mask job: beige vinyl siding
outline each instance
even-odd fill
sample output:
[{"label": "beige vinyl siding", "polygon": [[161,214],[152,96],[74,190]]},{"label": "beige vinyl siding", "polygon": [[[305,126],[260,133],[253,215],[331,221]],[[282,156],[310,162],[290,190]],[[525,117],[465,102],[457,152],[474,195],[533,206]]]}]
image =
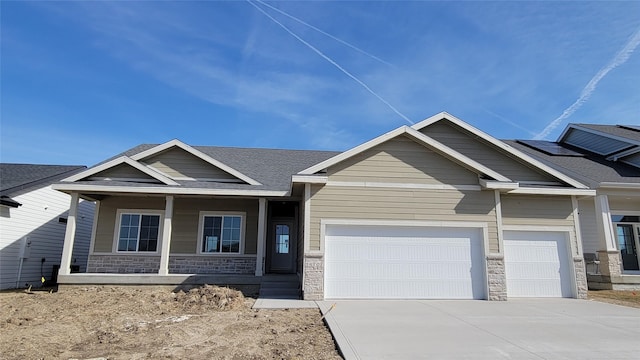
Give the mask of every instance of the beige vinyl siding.
[{"label": "beige vinyl siding", "polygon": [[557,181],[555,178],[535,170],[512,157],[507,154],[496,149],[491,145],[476,137],[461,130],[457,129],[443,121],[439,121],[420,130],[423,133],[499,173],[515,181]]},{"label": "beige vinyl siding", "polygon": [[159,182],[159,181],[146,174],[135,168],[127,164],[121,164],[114,167],[100,172],[90,177],[122,178],[127,179],[139,179],[152,180],[155,182]]},{"label": "beige vinyl siding", "polygon": [[310,235],[310,250],[315,251],[320,250],[320,219],[407,220],[430,221],[464,221],[483,222],[488,224],[489,240],[489,251],[497,252],[498,248],[494,193],[490,191],[474,191],[391,189],[348,187],[313,185],[311,197],[311,226],[308,230]]},{"label": "beige vinyl siding", "polygon": [[503,221],[503,225],[529,225],[552,226],[568,226],[573,227],[574,223],[572,214],[573,208],[570,196],[510,195],[502,194],[501,198]]},{"label": "beige vinyl siding", "polygon": [[173,148],[149,158],[143,162],[171,177],[186,177],[198,179],[215,179],[238,180],[234,176],[195,156],[179,148]]},{"label": "beige vinyl siding", "polygon": [[611,211],[615,213],[619,213],[625,211],[640,212],[640,199],[635,200],[629,199],[617,199],[610,196],[609,199],[609,206]]},{"label": "beige vinyl siding", "polygon": [[[245,213],[245,254],[255,254],[257,245],[258,200],[245,199],[238,200],[232,199],[211,199],[181,198],[174,198],[174,209],[172,223],[172,236],[170,253],[197,254],[197,248],[199,217],[200,211],[224,212],[228,211]],[[112,252],[117,221],[116,214],[118,209],[146,209],[165,210],[165,199],[161,197],[109,197],[101,202],[94,246],[94,252]]]},{"label": "beige vinyl siding", "polygon": [[408,183],[424,184],[478,185],[478,175],[474,173],[404,136],[399,136],[331,167],[327,171],[330,181],[371,182]]},{"label": "beige vinyl siding", "polygon": [[258,200],[210,199],[200,199],[176,198],[174,205],[174,218],[172,223],[173,229],[172,234],[171,253],[186,253],[193,254],[198,251],[197,247],[199,219],[200,211],[225,212],[245,212],[245,218],[244,230],[245,234],[245,254],[256,254],[257,240],[258,216]]},{"label": "beige vinyl siding", "polygon": [[595,253],[604,247],[599,244],[598,235],[596,224],[595,204],[593,198],[586,199],[578,200],[580,227],[584,253]]},{"label": "beige vinyl siding", "polygon": [[116,215],[117,209],[146,209],[165,210],[165,197],[140,197],[114,196],[103,199],[100,203],[100,208],[98,214],[98,219],[94,243],[94,252],[112,252],[114,237],[114,232],[117,222]]},{"label": "beige vinyl siding", "polygon": [[502,215],[503,225],[530,226],[558,226],[569,227],[574,229],[573,233],[570,237],[572,256],[578,254],[574,252],[578,249],[576,234],[580,229],[576,229],[573,217],[573,205],[570,196],[546,196],[524,195],[509,195],[501,194]]}]

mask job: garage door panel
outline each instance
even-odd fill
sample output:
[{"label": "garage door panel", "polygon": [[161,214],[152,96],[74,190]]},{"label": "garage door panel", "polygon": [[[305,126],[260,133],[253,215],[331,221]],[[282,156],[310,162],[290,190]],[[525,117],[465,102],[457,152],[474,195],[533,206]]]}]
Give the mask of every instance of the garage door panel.
[{"label": "garage door panel", "polygon": [[570,266],[565,232],[506,231],[504,238],[505,271],[507,280],[507,296],[512,297],[573,297]]},{"label": "garage door panel", "polygon": [[480,229],[452,229],[430,228],[340,226],[327,229],[325,240],[325,298],[383,298],[388,299],[411,298],[464,299],[485,297],[484,263]]}]

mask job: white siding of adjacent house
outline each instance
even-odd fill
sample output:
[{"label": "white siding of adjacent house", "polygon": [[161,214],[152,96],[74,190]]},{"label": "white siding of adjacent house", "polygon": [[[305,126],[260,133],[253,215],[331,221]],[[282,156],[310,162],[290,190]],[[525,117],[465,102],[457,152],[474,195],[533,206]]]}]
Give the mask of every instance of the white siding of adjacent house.
[{"label": "white siding of adjacent house", "polygon": [[[23,287],[27,283],[37,286],[41,285],[41,275],[50,280],[54,265],[59,265],[62,251],[66,224],[59,222],[59,217],[67,218],[70,201],[70,196],[52,189],[47,186],[16,196],[12,198],[23,205],[17,208],[4,208],[0,217],[0,289],[15,288],[20,264],[19,254],[22,246],[23,238],[27,237],[31,244],[28,258],[24,259],[18,287]],[[85,271],[93,222],[94,203],[81,200],[78,210],[77,229],[72,261],[72,265],[80,265],[80,271]],[[43,257],[45,262],[40,262]]]}]

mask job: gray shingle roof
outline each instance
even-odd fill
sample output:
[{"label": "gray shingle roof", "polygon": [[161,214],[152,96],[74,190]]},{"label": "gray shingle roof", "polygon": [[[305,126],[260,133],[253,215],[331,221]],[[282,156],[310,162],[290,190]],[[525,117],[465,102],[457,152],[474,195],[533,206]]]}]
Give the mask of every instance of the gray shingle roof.
[{"label": "gray shingle roof", "polygon": [[9,195],[14,192],[33,186],[41,184],[53,183],[76,172],[83,170],[87,166],[71,165],[49,165],[27,164],[0,163],[0,192],[4,195]]},{"label": "gray shingle roof", "polygon": [[549,155],[513,140],[502,140],[506,143],[540,160],[558,170],[583,182],[585,178],[591,181],[590,186],[597,186],[598,183],[605,182],[634,183],[640,183],[640,169],[634,167],[623,163],[605,160],[605,157],[565,144],[558,144],[566,148],[583,154],[583,157],[567,156]]},{"label": "gray shingle roof", "polygon": [[[184,187],[210,189],[241,189],[287,191],[291,188],[291,176],[305,169],[340,153],[331,151],[295,150],[252,148],[219,147],[213,146],[194,146],[192,147],[244,174],[261,183],[263,185],[257,185],[196,181],[176,181]],[[77,183],[88,183],[98,185],[105,185],[167,187],[167,185],[139,184],[130,182],[98,181],[78,181]],[[107,161],[123,156],[131,156],[154,147],[159,144],[142,144],[115,156]]]},{"label": "gray shingle roof", "polygon": [[575,125],[589,129],[602,132],[608,134],[621,137],[635,141],[640,142],[640,131],[634,129],[630,127],[624,127],[624,125],[610,125],[588,124],[583,124],[579,123]]}]

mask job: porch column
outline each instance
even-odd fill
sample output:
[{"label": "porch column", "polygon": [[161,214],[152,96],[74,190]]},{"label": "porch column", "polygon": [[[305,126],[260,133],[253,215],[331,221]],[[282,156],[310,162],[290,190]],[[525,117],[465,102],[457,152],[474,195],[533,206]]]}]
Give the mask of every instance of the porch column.
[{"label": "porch column", "polygon": [[620,253],[617,249],[616,242],[617,241],[611,220],[611,214],[607,195],[597,195],[595,198],[595,205],[596,225],[598,234],[600,250],[598,250],[598,258],[600,262],[599,270],[602,275],[609,278],[621,275],[622,271],[622,267]]},{"label": "porch column", "polygon": [[166,202],[164,218],[163,227],[161,254],[159,272],[158,270],[159,275],[169,275],[169,260],[170,242],[172,235],[172,218],[174,197],[169,194],[166,198]]},{"label": "porch column", "polygon": [[266,244],[266,198],[260,198],[259,201],[258,227],[257,238],[257,250],[255,276],[263,276],[263,271]]},{"label": "porch column", "polygon": [[71,193],[70,207],[67,219],[67,222],[60,267],[59,272],[60,275],[70,275],[70,269],[76,231],[76,224],[77,212],[79,201],[79,194],[75,192]]},{"label": "porch column", "polygon": [[611,214],[607,195],[597,195],[595,198],[596,226],[597,227],[601,250],[612,251],[617,251],[616,242],[616,238],[611,221]]}]

